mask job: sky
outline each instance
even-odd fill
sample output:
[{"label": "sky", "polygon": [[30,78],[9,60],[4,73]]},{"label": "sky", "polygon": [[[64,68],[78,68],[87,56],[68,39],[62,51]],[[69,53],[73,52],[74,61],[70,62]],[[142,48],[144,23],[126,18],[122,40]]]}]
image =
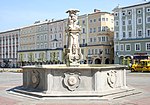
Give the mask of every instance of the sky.
[{"label": "sky", "polygon": [[79,15],[88,14],[88,13],[92,13],[94,9],[98,9],[104,12],[112,12],[112,11],[118,4],[121,6],[126,6],[135,4],[140,3],[141,3],[145,0],[2,0],[0,3],[0,32],[4,32],[4,31],[13,29],[29,25],[33,24],[36,21],[43,21],[46,19],[50,20],[53,19],[57,20],[59,19],[63,19],[68,17],[68,14],[64,13],[69,9],[76,9],[80,10]]}]

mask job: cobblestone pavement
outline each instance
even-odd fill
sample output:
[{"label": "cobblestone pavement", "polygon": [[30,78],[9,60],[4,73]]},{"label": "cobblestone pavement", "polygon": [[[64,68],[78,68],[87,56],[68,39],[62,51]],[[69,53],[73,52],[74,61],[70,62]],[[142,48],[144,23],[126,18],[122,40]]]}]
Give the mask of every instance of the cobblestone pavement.
[{"label": "cobblestone pavement", "polygon": [[141,73],[135,72],[137,73],[130,73],[128,70],[127,73],[127,82],[128,86],[130,86],[134,87],[139,90],[143,92],[142,93],[135,95],[129,96],[122,98],[109,101],[90,100],[61,100],[63,99],[57,100],[40,100],[21,96],[12,94],[8,94],[7,90],[17,86],[21,86],[22,84],[22,73],[3,72],[0,72],[0,105],[150,105],[150,73]]}]

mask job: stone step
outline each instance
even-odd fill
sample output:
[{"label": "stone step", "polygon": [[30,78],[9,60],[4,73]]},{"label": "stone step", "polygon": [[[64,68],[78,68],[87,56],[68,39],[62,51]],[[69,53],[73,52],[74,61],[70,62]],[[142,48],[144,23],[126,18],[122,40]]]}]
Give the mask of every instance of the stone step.
[{"label": "stone step", "polygon": [[130,90],[122,92],[115,94],[113,94],[103,97],[109,100],[117,99],[129,96],[136,95],[142,93],[142,92],[138,90],[137,90],[134,89]]}]

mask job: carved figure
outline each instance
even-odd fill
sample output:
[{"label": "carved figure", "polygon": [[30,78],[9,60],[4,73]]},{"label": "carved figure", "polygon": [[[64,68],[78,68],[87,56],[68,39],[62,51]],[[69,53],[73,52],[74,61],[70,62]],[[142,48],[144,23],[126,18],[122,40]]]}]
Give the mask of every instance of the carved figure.
[{"label": "carved figure", "polygon": [[66,51],[67,55],[66,53],[67,57],[66,55],[67,62],[67,66],[79,66],[79,63],[82,58],[81,49],[80,49],[78,40],[79,38],[79,32],[81,31],[80,26],[76,23],[78,23],[78,18],[76,14],[76,13],[80,11],[76,10],[69,10],[65,13],[69,13],[67,28],[66,33],[67,31],[68,38],[67,53]]}]

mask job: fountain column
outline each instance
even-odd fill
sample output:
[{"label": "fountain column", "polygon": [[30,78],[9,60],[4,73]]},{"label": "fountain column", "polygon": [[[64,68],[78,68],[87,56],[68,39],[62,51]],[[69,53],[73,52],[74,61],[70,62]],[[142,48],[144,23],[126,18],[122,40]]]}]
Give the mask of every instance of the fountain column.
[{"label": "fountain column", "polygon": [[81,30],[80,26],[78,24],[77,14],[76,16],[77,12],[80,12],[77,10],[69,10],[65,13],[69,13],[68,22],[66,32],[68,36],[67,44],[66,55],[66,65],[69,66],[78,66],[80,65],[80,61],[83,57],[82,52],[81,54],[81,49],[79,45],[79,40],[78,42],[79,38],[79,33]]}]

